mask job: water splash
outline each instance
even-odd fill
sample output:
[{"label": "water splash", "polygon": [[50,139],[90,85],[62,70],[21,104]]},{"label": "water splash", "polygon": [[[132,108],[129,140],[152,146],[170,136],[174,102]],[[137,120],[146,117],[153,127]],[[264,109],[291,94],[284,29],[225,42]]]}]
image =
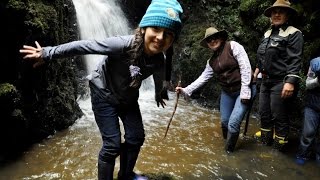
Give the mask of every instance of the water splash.
[{"label": "water splash", "polygon": [[[112,36],[123,35],[127,35],[132,33],[132,29],[130,28],[123,12],[116,0],[73,0],[74,5],[76,10],[77,20],[78,20],[80,37],[82,39],[101,39]],[[85,60],[87,71],[88,73],[92,71],[95,67],[97,63],[104,56],[98,55],[86,55]]]}]

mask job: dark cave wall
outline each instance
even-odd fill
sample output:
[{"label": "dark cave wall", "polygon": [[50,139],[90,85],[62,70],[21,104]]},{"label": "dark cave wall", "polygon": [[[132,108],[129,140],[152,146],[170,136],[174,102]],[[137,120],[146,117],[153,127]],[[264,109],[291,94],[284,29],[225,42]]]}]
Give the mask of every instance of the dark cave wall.
[{"label": "dark cave wall", "polygon": [[19,53],[19,49],[25,44],[34,46],[36,39],[43,46],[50,45],[54,45],[69,41],[78,39],[75,13],[73,5],[71,0],[60,0],[50,1],[42,0],[32,1],[10,0],[0,2],[0,16],[4,33],[0,50],[1,57],[0,66],[0,98],[1,102],[0,111],[1,116],[0,135],[2,146],[0,153],[2,155],[27,146],[31,143],[42,139],[52,134],[57,130],[64,129],[74,123],[76,119],[80,117],[82,113],[76,101],[78,92],[77,79],[76,81],[77,69],[73,60],[63,59],[56,61],[38,68],[32,68],[32,62],[25,61]]}]

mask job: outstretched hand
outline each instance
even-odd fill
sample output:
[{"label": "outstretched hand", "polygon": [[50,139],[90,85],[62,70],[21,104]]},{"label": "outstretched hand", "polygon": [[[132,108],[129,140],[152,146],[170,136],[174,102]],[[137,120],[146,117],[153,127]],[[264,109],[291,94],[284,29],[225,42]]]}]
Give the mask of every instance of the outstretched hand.
[{"label": "outstretched hand", "polygon": [[23,58],[24,59],[29,59],[35,61],[35,63],[33,65],[34,69],[35,68],[45,63],[45,62],[42,57],[42,48],[38,42],[36,41],[35,40],[36,47],[24,45],[22,49],[21,49],[18,51],[22,54],[25,54]]}]

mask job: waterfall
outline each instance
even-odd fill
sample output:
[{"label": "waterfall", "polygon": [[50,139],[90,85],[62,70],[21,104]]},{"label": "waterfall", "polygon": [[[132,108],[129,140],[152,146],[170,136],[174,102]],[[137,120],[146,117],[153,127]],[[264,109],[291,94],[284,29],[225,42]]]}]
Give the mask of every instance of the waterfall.
[{"label": "waterfall", "polygon": [[[122,10],[116,0],[73,0],[76,11],[77,18],[79,27],[80,38],[83,39],[104,39],[102,38],[118,35],[127,35],[132,33],[132,31],[129,27],[128,23]],[[90,73],[95,67],[98,62],[102,57],[102,55],[84,55],[86,68],[87,73]]]},{"label": "waterfall", "polygon": [[[80,39],[102,39],[108,37],[119,35],[128,35],[133,33],[133,30],[129,26],[126,18],[122,10],[116,0],[73,0],[74,5],[76,10],[76,14],[79,27]],[[103,59],[103,55],[85,55],[84,57],[86,70],[88,74],[95,68],[99,61]],[[147,91],[153,91],[154,87],[153,79],[150,77],[143,81],[140,91],[146,92]]]}]

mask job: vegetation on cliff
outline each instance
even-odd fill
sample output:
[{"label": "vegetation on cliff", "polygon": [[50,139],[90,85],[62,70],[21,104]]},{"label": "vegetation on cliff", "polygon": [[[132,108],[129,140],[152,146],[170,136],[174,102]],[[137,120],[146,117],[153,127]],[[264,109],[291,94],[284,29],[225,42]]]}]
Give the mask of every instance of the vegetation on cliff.
[{"label": "vegetation on cliff", "polygon": [[25,44],[33,45],[35,40],[39,41],[43,45],[53,45],[68,41],[77,39],[77,29],[74,8],[71,0],[57,0],[53,1],[41,0],[28,1],[12,0],[0,2],[0,16],[4,33],[2,40],[3,45],[0,51],[2,56],[0,64],[0,91],[1,105],[0,109],[1,119],[0,137],[3,144],[0,154],[0,159],[6,157],[7,153],[19,151],[33,142],[44,138],[58,130],[64,129],[73,124],[77,118],[81,115],[81,111],[76,101],[78,93],[78,87],[76,81],[77,69],[73,61],[69,60],[63,60],[56,62],[51,62],[50,66],[42,67],[34,69],[31,62],[23,61],[19,53],[19,49]]},{"label": "vegetation on cliff", "polygon": [[[233,0],[229,1],[215,0],[186,0],[182,2],[187,19],[184,24],[180,38],[175,47],[174,70],[176,74],[181,74],[183,86],[192,82],[203,70],[207,60],[210,56],[210,51],[201,47],[199,43],[204,36],[206,27],[214,26],[220,29],[224,29],[228,32],[230,40],[234,40],[243,45],[247,52],[253,68],[255,67],[256,52],[259,42],[263,35],[270,25],[269,19],[263,15],[264,10],[275,2],[274,0]],[[310,59],[320,54],[320,36],[317,30],[320,29],[320,12],[319,10],[320,2],[315,0],[299,1],[301,0],[291,0],[292,6],[298,10],[298,17],[293,18],[291,23],[303,32],[305,41],[304,48],[302,71],[301,74],[304,79]],[[210,104],[216,107],[219,103],[219,86],[216,86],[216,81],[212,80],[204,87],[197,92],[194,97],[201,97],[205,100],[206,104]],[[304,92],[304,81],[300,85],[300,91],[296,106],[293,111],[295,118],[294,126],[298,127],[300,126]]]}]

